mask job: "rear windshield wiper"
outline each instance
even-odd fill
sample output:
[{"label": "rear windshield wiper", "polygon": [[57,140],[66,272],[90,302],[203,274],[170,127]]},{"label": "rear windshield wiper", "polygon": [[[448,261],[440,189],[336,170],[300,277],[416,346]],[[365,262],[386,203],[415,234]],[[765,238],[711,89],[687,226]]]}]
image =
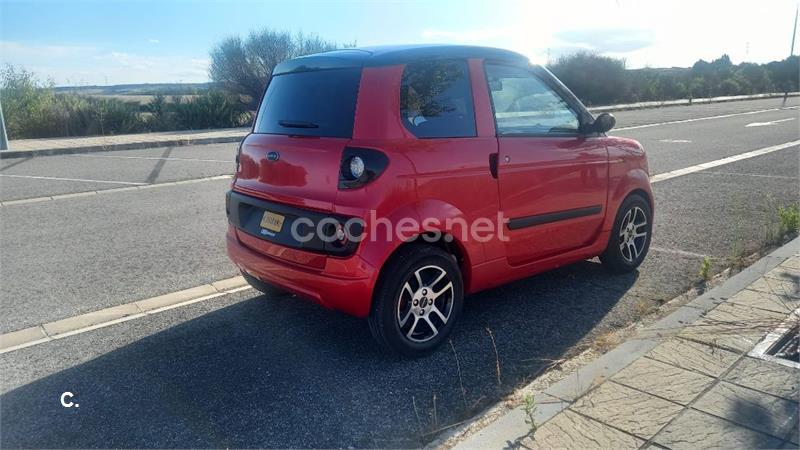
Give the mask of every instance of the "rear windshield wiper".
[{"label": "rear windshield wiper", "polygon": [[311,122],[304,121],[278,120],[278,124],[283,127],[294,128],[319,128],[318,124]]}]

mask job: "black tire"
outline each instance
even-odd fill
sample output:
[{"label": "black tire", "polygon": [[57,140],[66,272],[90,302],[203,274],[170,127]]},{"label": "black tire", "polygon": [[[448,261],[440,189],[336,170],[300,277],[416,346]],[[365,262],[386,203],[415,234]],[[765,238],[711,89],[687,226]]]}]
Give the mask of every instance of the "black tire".
[{"label": "black tire", "polygon": [[259,279],[254,277],[243,271],[242,270],[242,275],[248,283],[252,287],[257,290],[266,295],[273,296],[281,295],[286,293],[286,291],[274,286],[264,282]]},{"label": "black tire", "polygon": [[[414,245],[402,249],[387,262],[375,289],[368,321],[371,333],[380,346],[386,349],[411,357],[418,357],[430,353],[447,338],[460,314],[463,303],[463,283],[461,273],[453,256],[436,247],[423,245]],[[439,295],[432,300],[427,297],[437,292],[433,288],[439,289]],[[420,286],[415,275],[418,270],[423,282]],[[434,283],[441,273],[445,275]],[[433,335],[426,339],[426,332]],[[447,288],[449,282],[452,286]]]},{"label": "black tire", "polygon": [[[617,213],[609,241],[606,250],[600,256],[601,262],[609,269],[615,272],[622,273],[633,271],[641,264],[648,252],[652,235],[652,210],[648,202],[639,194],[630,194],[622,203]],[[640,214],[644,215],[646,222],[644,227],[634,224],[632,232],[626,225],[628,235],[623,233],[622,227],[630,222],[625,219],[630,211],[635,220]],[[647,235],[643,237],[633,237],[638,233],[642,232],[642,227]],[[633,247],[629,246],[632,242]]]}]

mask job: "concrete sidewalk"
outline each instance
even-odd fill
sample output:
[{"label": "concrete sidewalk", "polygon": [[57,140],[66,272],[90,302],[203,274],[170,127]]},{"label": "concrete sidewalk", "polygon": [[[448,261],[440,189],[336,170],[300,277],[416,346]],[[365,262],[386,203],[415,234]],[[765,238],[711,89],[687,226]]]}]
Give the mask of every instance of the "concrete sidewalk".
[{"label": "concrete sidewalk", "polygon": [[229,129],[200,130],[196,131],[177,131],[106,136],[40,139],[29,139],[13,140],[9,142],[10,150],[0,151],[0,158],[14,158],[58,154],[81,153],[114,150],[122,150],[159,147],[233,142],[238,142],[249,132],[250,128],[233,128]]},{"label": "concrete sidewalk", "polygon": [[652,446],[673,448],[798,448],[798,413],[800,397],[800,365],[774,356],[762,356],[784,332],[800,322],[800,238],[797,238],[715,288],[638,333],[626,342],[547,389],[534,395],[536,431],[531,428],[524,407],[517,407],[457,445],[457,449],[546,448],[642,448]]}]

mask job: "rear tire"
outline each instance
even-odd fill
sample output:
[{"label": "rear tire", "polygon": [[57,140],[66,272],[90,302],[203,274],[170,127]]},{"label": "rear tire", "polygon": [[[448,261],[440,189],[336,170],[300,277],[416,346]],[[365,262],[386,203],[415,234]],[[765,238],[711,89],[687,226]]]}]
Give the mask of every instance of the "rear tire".
[{"label": "rear tire", "polygon": [[460,314],[463,303],[463,283],[461,273],[453,256],[434,246],[415,245],[402,249],[388,261],[375,288],[368,323],[373,337],[382,347],[409,357],[418,357],[430,353],[447,338]]},{"label": "rear tire", "polygon": [[606,250],[600,256],[601,262],[609,269],[615,272],[622,273],[633,271],[642,263],[649,249],[652,233],[652,210],[648,202],[640,194],[632,194],[625,199],[618,210]]}]

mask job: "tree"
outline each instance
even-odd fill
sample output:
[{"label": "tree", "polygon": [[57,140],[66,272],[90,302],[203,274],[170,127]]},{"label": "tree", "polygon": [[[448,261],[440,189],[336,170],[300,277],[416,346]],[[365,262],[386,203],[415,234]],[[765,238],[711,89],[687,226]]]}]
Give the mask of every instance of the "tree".
[{"label": "tree", "polygon": [[210,78],[231,94],[239,95],[242,102],[251,110],[257,109],[259,100],[275,66],[284,60],[308,54],[354,46],[350,44],[338,45],[332,42],[324,40],[315,34],[305,35],[301,33],[293,34],[289,32],[266,29],[258,32],[252,32],[246,39],[236,36],[225,38],[210,51],[211,63],[209,71]]},{"label": "tree", "polygon": [[628,81],[624,60],[599,55],[583,51],[574,54],[560,57],[556,63],[549,69],[584,102],[590,105],[610,104],[626,96]]}]

